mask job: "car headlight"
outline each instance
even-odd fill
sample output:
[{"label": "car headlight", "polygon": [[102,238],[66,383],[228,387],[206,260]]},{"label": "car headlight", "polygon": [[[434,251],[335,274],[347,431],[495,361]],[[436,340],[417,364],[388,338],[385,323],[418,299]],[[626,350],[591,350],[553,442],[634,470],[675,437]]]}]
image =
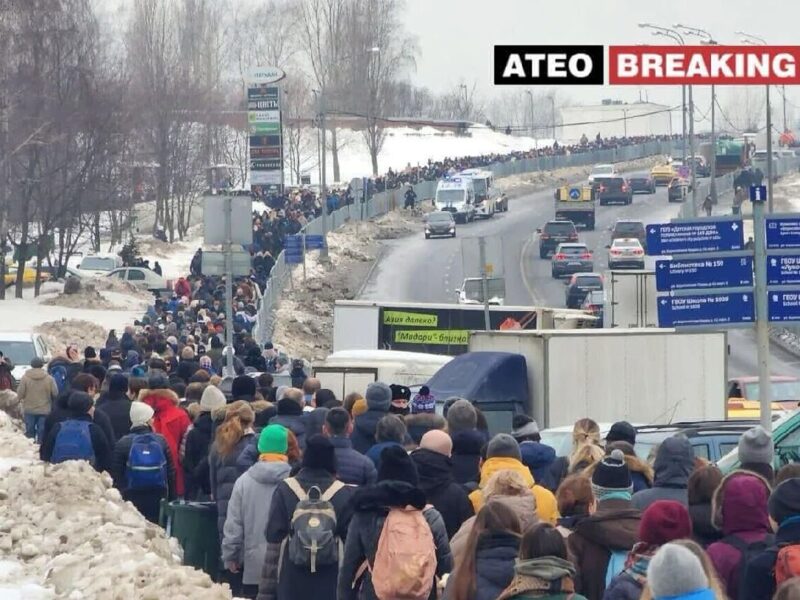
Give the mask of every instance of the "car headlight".
[{"label": "car headlight", "polygon": [[430,233],[430,229],[428,228],[426,228],[425,231],[425,233]]}]

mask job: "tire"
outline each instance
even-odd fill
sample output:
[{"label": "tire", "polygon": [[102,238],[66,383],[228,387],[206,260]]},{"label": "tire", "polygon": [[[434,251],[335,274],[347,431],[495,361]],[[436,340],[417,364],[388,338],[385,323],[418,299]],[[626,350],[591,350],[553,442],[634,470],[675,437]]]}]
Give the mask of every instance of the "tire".
[{"label": "tire", "polygon": [[553,279],[557,279],[559,278],[558,274],[554,271],[551,271],[551,276]]},{"label": "tire", "polygon": [[546,259],[547,257],[547,251],[544,249],[540,248],[539,253],[540,259]]},{"label": "tire", "polygon": [[429,234],[425,234],[425,239],[428,240],[430,239],[430,235]]},{"label": "tire", "polygon": [[449,237],[454,238],[456,237],[456,232],[455,232]]},{"label": "tire", "polygon": [[600,200],[599,203],[600,206],[606,206],[607,204],[607,202],[603,200]]}]

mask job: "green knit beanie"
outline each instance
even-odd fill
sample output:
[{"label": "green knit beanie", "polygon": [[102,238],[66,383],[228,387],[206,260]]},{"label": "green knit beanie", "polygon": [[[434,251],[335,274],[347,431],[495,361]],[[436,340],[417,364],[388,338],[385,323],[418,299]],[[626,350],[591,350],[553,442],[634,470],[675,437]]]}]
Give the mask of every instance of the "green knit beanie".
[{"label": "green knit beanie", "polygon": [[276,424],[271,424],[262,429],[259,437],[258,446],[259,453],[286,454],[288,447],[288,431],[284,426]]}]

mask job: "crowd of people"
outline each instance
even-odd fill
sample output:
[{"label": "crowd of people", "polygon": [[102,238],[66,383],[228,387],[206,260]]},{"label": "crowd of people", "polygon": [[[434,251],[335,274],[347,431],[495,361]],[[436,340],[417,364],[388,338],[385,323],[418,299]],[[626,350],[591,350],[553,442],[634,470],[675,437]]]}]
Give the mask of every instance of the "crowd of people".
[{"label": "crowd of people", "polygon": [[87,347],[81,357],[73,346],[46,369],[33,363],[18,386],[25,414],[37,416],[29,435],[39,437],[41,458],[46,461],[84,460],[111,474],[115,487],[150,520],[157,523],[162,499],[205,501],[216,507],[224,579],[239,597],[285,600],[310,598],[348,600],[397,598],[467,600],[552,598],[580,600],[798,598],[800,585],[800,465],[790,464],[773,473],[773,441],[760,426],[747,431],[739,441],[740,468],[728,474],[694,455],[690,441],[684,436],[667,437],[647,459],[636,456],[636,428],[625,422],[616,422],[602,440],[598,424],[587,418],[575,423],[567,457],[542,443],[537,423],[527,416],[516,415],[511,432],[490,435],[484,414],[466,399],[448,398],[437,415],[435,399],[423,389],[414,398],[406,386],[377,383],[341,399],[313,378],[299,377],[292,387],[275,387],[270,374],[236,376],[227,395],[221,379],[188,341],[155,349],[148,336],[127,334],[106,353]]}]

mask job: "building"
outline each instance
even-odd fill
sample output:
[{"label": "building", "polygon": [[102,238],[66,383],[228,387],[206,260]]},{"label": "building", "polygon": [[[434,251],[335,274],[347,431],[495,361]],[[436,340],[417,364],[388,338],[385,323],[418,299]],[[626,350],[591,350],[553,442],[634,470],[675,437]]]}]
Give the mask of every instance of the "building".
[{"label": "building", "polygon": [[568,106],[562,107],[558,139],[568,143],[578,141],[584,133],[590,139],[594,139],[598,133],[604,138],[630,136],[663,135],[682,132],[680,108],[670,111],[668,106],[646,102],[624,103],[612,101],[605,101],[600,105]]}]

